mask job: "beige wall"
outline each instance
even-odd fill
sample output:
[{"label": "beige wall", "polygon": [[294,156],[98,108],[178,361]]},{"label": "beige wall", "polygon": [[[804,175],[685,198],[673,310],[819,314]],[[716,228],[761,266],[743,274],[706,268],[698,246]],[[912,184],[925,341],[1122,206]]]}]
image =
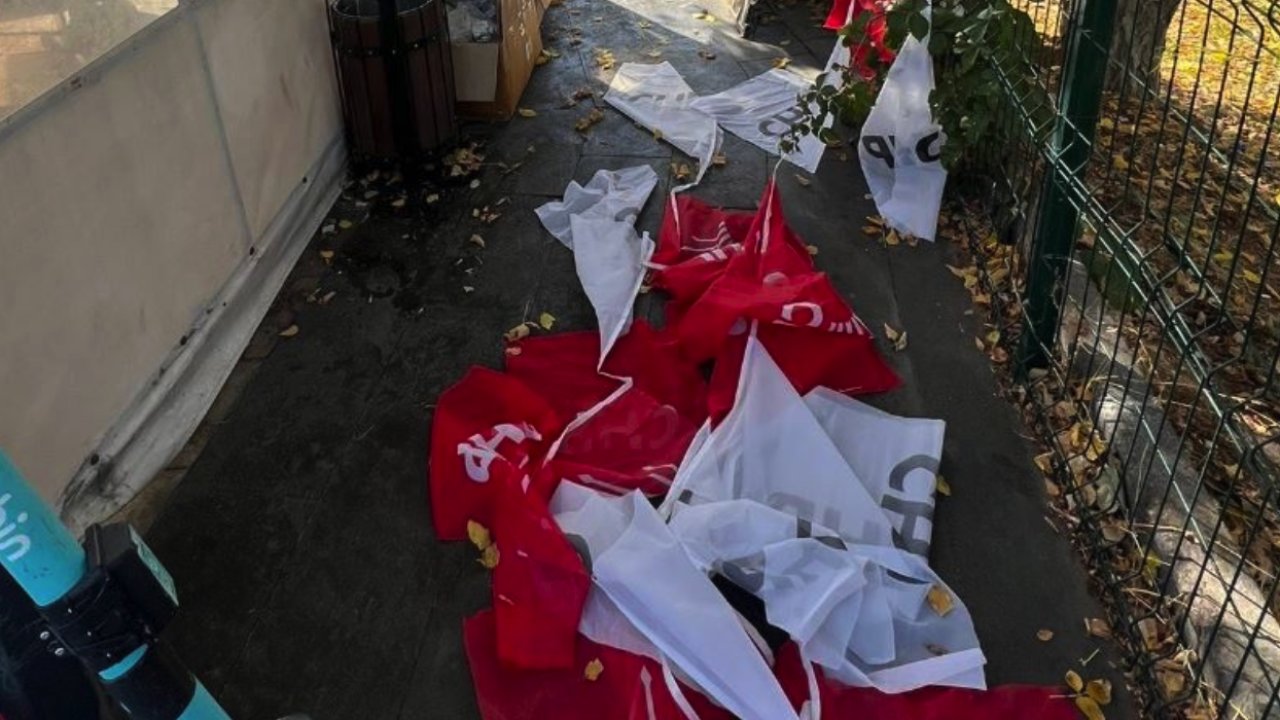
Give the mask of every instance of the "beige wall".
[{"label": "beige wall", "polygon": [[321,0],[205,0],[182,7],[126,48],[57,94],[9,119],[10,127],[0,129],[0,445],[49,501],[53,501],[100,441],[151,386],[160,368],[226,285],[303,178],[341,130]]}]

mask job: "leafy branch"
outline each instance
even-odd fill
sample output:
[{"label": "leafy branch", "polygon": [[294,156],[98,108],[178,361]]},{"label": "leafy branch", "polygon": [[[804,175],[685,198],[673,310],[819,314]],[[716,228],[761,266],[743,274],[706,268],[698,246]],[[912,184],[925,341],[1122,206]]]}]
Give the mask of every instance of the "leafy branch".
[{"label": "leafy branch", "polygon": [[1030,17],[1006,0],[936,0],[931,4],[926,0],[899,0],[882,13],[861,12],[839,32],[839,41],[851,49],[851,65],[833,68],[845,81],[839,90],[826,82],[829,76],[825,72],[800,99],[804,112],[783,142],[783,150],[792,149],[803,135],[815,135],[827,143],[837,140],[832,124],[859,125],[866,119],[891,66],[893,54],[900,50],[909,35],[925,43],[935,63],[936,87],[929,98],[934,118],[948,137],[942,151],[942,161],[948,169],[960,166],[977,146],[1001,146],[1020,130],[1015,123],[998,121],[1007,116],[1002,107],[1012,96],[1029,116],[1051,112],[1052,104],[1037,73],[1035,61],[1042,51],[1042,41]]}]

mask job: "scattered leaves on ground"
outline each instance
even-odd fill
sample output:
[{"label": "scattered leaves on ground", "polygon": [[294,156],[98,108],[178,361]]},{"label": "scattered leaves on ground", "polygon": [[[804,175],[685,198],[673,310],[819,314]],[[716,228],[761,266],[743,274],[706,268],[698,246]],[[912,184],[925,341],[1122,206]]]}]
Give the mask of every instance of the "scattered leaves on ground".
[{"label": "scattered leaves on ground", "polygon": [[297,336],[301,330],[297,324],[291,324],[291,325],[278,333],[279,337],[290,338]]},{"label": "scattered leaves on ground", "polygon": [[541,328],[545,330],[551,330],[556,321],[556,317],[547,312],[542,312],[539,317],[538,323]]},{"label": "scattered leaves on ground", "polygon": [[586,133],[590,128],[604,120],[605,116],[603,112],[598,108],[593,108],[586,115],[578,119],[575,125],[575,130],[581,133]]},{"label": "scattered leaves on ground", "polygon": [[885,322],[884,328],[886,339],[889,340],[893,348],[899,351],[904,350],[907,346],[907,332],[898,330],[894,328]]},{"label": "scattered leaves on ground", "polygon": [[598,68],[605,71],[612,70],[616,65],[616,59],[612,51],[602,48],[596,48],[593,54],[595,63]]},{"label": "scattered leaves on ground", "polygon": [[595,95],[594,91],[589,88],[583,87],[575,91],[568,97],[564,107],[567,108],[573,107],[583,100],[590,99],[594,99]]}]

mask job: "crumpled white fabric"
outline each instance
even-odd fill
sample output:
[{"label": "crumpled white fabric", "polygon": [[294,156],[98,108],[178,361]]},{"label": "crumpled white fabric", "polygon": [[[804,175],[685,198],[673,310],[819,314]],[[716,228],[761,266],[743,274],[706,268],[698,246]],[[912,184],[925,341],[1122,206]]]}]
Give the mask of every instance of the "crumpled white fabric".
[{"label": "crumpled white fabric", "polygon": [[[900,693],[930,684],[985,688],[982,666],[985,662],[969,613],[952,593],[953,609],[940,617],[925,600],[931,587],[946,588],[922,557],[894,545],[908,545],[880,501],[901,495],[894,481],[899,456],[915,457],[940,452],[941,428],[926,421],[905,421],[819,393],[802,399],[756,339],[748,339],[735,407],[716,429],[702,431],[691,446],[662,509],[671,519],[671,527],[697,565],[718,572],[764,599],[770,622],[789,631],[807,656],[844,682]],[[914,429],[916,437],[894,447],[891,426]],[[933,495],[913,478],[915,497]],[[845,431],[862,432],[874,427],[864,439]],[[863,481],[853,466],[876,480]]]},{"label": "crumpled white fabric", "polygon": [[[711,699],[745,720],[797,720],[796,714],[771,671],[738,620],[737,615],[704,573],[700,572],[641,493],[612,498],[567,481],[561,483],[550,504],[551,514],[564,533],[585,557],[594,584],[661,656],[704,691]],[[633,649],[644,649],[644,644],[633,640]]]},{"label": "crumpled white fabric", "polygon": [[893,526],[895,546],[927,558],[932,535],[936,480],[941,460],[946,423],[941,420],[895,416],[825,387],[818,387],[804,397],[804,402],[873,501],[889,518]]},{"label": "crumpled white fabric", "polygon": [[714,117],[690,105],[696,96],[681,76],[668,61],[656,64],[626,63],[620,66],[604,97],[605,101],[642,126],[661,134],[661,138],[697,160],[699,164],[697,177],[691,182],[674,190],[678,191],[697,184],[712,164],[712,159],[719,150],[722,142],[722,133]]},{"label": "crumpled white fabric", "polygon": [[879,212],[889,226],[898,231],[931,241],[935,239],[938,217],[948,172],[941,163],[941,149],[946,137],[933,119],[929,99],[934,86],[933,59],[928,50],[928,36],[922,42],[909,35],[891,67],[873,108],[862,128],[859,145],[860,163]]},{"label": "crumpled white fabric", "polygon": [[658,176],[650,165],[641,165],[617,170],[598,170],[585,186],[573,181],[567,186],[562,200],[549,202],[535,209],[535,213],[547,230],[570,249],[574,248],[570,220],[574,216],[595,219],[607,219],[633,225],[658,182]]},{"label": "crumpled white fabric", "polygon": [[[811,87],[811,83],[803,77],[784,69],[773,69],[719,93],[695,99],[690,106],[711,114],[722,128],[774,155],[784,155],[780,146],[781,139],[803,115],[799,97]],[[811,173],[817,170],[826,148],[825,143],[815,134],[806,134],[800,138],[795,149],[784,156],[789,162]],[[843,75],[838,68],[849,65],[850,49],[841,42],[836,42],[822,76],[823,85],[838,89],[844,85]],[[831,116],[824,127],[830,127],[835,121]]]},{"label": "crumpled white fabric", "polygon": [[631,328],[633,306],[643,280],[646,265],[655,251],[655,244],[646,232],[639,236],[632,224],[609,219],[573,216],[571,220],[572,233],[578,240],[574,245],[575,268],[584,290],[596,313],[601,341],[600,365],[604,361],[615,342]]},{"label": "crumpled white fabric", "polygon": [[646,265],[654,252],[655,244],[647,234],[638,234],[634,227],[635,220],[658,182],[657,175],[649,165],[643,165],[615,171],[599,170],[585,186],[571,181],[562,200],[549,202],[534,210],[546,229],[574,252],[575,269],[596,314],[601,338],[600,365],[604,362],[613,344],[630,329],[634,302],[643,280]]}]

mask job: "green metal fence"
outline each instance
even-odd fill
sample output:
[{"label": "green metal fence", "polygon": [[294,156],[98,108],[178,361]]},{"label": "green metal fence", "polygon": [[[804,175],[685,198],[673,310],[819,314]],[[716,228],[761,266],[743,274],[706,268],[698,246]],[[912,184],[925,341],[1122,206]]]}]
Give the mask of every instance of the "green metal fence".
[{"label": "green metal fence", "polygon": [[1280,230],[1280,3],[1269,0],[1009,0],[1032,18],[1035,32],[1019,39],[1018,68],[1004,68],[1002,123],[1010,143],[981,151],[966,172],[986,180],[961,198],[943,223],[968,241],[976,271],[975,297],[992,305],[991,339],[1005,348],[1029,416],[1049,450],[1037,460],[1057,480],[1062,496],[1058,516],[1075,531],[1113,612],[1110,630],[1129,648],[1135,689],[1151,716],[1185,718],[1280,718],[1280,500],[1280,382],[1280,282],[1276,280]]}]

